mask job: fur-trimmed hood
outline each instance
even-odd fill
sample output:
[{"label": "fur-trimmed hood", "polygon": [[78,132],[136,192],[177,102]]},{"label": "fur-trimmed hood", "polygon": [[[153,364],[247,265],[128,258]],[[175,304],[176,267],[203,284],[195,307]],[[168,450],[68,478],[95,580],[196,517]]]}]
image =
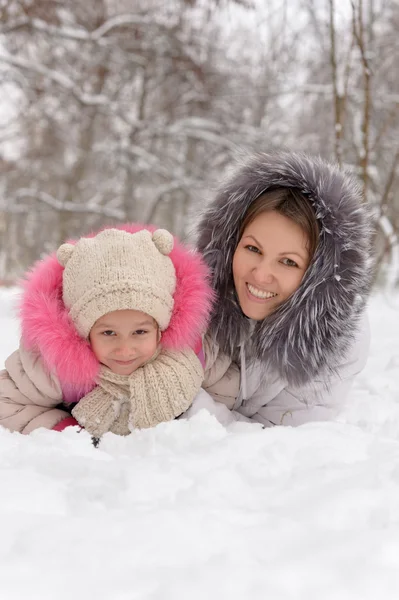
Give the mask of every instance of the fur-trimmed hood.
[{"label": "fur-trimmed hood", "polygon": [[[21,283],[23,289],[20,304],[21,330],[21,342],[26,349],[40,354],[45,368],[50,372],[55,372],[59,379],[67,402],[77,401],[93,388],[99,371],[99,364],[88,341],[79,336],[62,300],[62,281],[63,269],[54,253],[33,266]],[[162,336],[162,347],[169,349],[180,349],[197,346],[206,328],[214,294],[208,282],[208,270],[199,254],[190,250],[175,240],[174,248],[169,255],[175,267],[176,273],[176,290],[174,294],[174,306],[170,323]],[[156,227],[138,224],[127,224],[114,227],[132,233],[145,229],[154,232]]]},{"label": "fur-trimmed hood", "polygon": [[332,369],[343,356],[352,340],[369,293],[372,277],[372,265],[370,248],[371,236],[371,219],[368,209],[363,203],[359,186],[353,178],[322,159],[294,153],[282,152],[274,154],[258,154],[240,169],[220,190],[214,201],[207,207],[199,223],[197,246],[213,273],[213,283],[217,298],[208,332],[225,354],[232,358],[241,342],[250,337],[251,323],[241,311],[235,292],[232,273],[232,259],[239,240],[239,231],[248,207],[262,193],[277,187],[295,188],[308,197],[312,203],[320,226],[320,235],[318,248],[298,290],[272,314],[256,324],[246,348],[250,358],[260,360],[267,370],[271,369],[291,385],[304,384],[317,377],[325,369]]}]

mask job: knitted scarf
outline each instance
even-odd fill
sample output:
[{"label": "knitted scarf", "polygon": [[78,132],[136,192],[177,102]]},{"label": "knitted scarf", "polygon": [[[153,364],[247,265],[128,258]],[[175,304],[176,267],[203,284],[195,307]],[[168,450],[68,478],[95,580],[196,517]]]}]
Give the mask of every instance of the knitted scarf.
[{"label": "knitted scarf", "polygon": [[96,438],[109,431],[119,435],[129,435],[133,429],[149,428],[166,421],[173,420],[189,408],[202,383],[204,374],[202,365],[192,349],[182,351],[161,350],[154,358],[128,376],[117,375],[105,367],[101,368],[96,387],[79,401],[71,412],[78,422]]}]

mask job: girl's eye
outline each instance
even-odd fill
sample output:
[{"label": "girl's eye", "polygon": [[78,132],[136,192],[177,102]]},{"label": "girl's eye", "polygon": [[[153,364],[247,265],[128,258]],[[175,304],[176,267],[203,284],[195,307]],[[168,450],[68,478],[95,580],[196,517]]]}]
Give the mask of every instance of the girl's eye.
[{"label": "girl's eye", "polygon": [[289,258],[284,258],[281,262],[287,266],[292,267],[298,267],[298,264],[296,262]]},{"label": "girl's eye", "polygon": [[245,248],[247,249],[251,252],[256,253],[260,253],[259,249],[256,247],[252,245],[246,245]]},{"label": "girl's eye", "polygon": [[102,335],[107,336],[111,336],[115,335],[115,332],[112,330],[106,330],[102,332]]},{"label": "girl's eye", "polygon": [[141,330],[137,330],[136,329],[135,334],[139,335],[143,335],[149,332],[145,331],[147,330],[143,330],[139,329]]}]

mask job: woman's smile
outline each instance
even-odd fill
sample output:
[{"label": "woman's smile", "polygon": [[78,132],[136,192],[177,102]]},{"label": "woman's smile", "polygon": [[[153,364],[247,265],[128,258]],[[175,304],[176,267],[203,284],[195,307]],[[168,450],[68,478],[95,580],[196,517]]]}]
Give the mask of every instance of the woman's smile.
[{"label": "woman's smile", "polygon": [[276,297],[278,294],[274,292],[269,291],[261,290],[255,286],[247,282],[247,289],[249,293],[250,298],[256,301],[262,301],[264,302]]}]

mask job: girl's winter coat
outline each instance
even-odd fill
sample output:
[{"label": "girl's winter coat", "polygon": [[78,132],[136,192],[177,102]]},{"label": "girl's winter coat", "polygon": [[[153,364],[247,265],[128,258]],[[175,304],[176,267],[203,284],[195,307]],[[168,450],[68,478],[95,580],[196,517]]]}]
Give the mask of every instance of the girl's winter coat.
[{"label": "girl's winter coat", "polygon": [[[21,323],[21,347],[7,359],[5,364],[6,370],[0,372],[0,424],[11,430],[28,433],[39,427],[60,428],[60,423],[69,417],[68,405],[76,403],[95,387],[100,366],[91,349],[89,342],[79,336],[62,301],[62,268],[54,254],[36,264],[23,283],[23,291],[20,309]],[[175,245],[170,255],[175,267],[177,280],[172,317],[168,327],[162,336],[162,347],[169,350],[180,350],[186,348],[197,348],[206,327],[212,300],[212,292],[207,282],[207,268],[198,254],[194,253],[175,241]],[[119,227],[133,234],[143,228],[155,231],[150,226],[132,224]]]},{"label": "girl's winter coat", "polygon": [[[213,272],[213,284],[217,297],[205,345],[207,363],[205,387],[214,399],[203,396],[188,410],[191,415],[204,405],[224,423],[239,419],[257,421],[266,426],[277,424],[297,425],[312,420],[330,419],[342,405],[355,376],[365,365],[369,347],[369,332],[365,309],[372,277],[370,216],[363,203],[357,183],[337,168],[321,160],[294,153],[278,153],[273,155],[261,154],[255,157],[224,185],[215,200],[206,210],[199,225],[198,248]],[[313,205],[321,230],[318,248],[299,288],[279,309],[262,321],[252,322],[241,311],[234,288],[232,269],[232,261],[246,209],[260,194],[277,187],[295,188],[308,197]],[[235,390],[240,387],[238,398]]]}]

